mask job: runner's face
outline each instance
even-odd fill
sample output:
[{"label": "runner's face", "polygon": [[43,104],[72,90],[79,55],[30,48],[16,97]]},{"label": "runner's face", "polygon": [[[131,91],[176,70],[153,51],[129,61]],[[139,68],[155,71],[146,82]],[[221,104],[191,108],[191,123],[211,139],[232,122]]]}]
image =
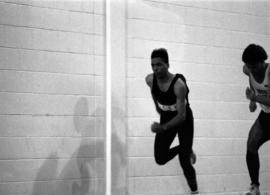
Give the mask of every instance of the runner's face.
[{"label": "runner's face", "polygon": [[164,77],[166,74],[168,70],[168,64],[165,62],[164,62],[162,58],[158,57],[157,58],[153,58],[151,59],[151,63],[152,69],[155,75],[160,78],[160,77]]},{"label": "runner's face", "polygon": [[264,63],[258,63],[253,65],[249,64],[245,64],[245,66],[249,69],[252,74],[257,74],[263,71],[264,71]]}]

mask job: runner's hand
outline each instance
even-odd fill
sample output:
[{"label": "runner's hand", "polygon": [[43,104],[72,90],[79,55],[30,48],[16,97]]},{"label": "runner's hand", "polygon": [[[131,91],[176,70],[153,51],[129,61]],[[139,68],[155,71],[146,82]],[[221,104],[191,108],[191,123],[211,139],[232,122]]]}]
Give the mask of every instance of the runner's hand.
[{"label": "runner's hand", "polygon": [[246,89],[246,98],[252,101],[254,101],[255,97],[255,92],[248,87]]},{"label": "runner's hand", "polygon": [[256,102],[252,101],[250,101],[249,108],[250,112],[254,112],[257,108],[257,106]]},{"label": "runner's hand", "polygon": [[151,125],[151,129],[153,133],[159,133],[165,130],[164,129],[162,126],[163,125],[158,124],[160,123],[155,122]]}]

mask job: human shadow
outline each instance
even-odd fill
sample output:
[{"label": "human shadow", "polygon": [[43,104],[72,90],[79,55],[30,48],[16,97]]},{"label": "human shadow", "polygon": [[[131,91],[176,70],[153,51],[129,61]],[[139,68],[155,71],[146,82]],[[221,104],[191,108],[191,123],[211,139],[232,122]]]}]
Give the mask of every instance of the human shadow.
[{"label": "human shadow", "polygon": [[[37,174],[33,187],[32,195],[100,195],[105,194],[105,165],[106,161],[105,156],[105,134],[104,123],[100,128],[95,128],[95,118],[99,117],[104,120],[105,116],[97,116],[96,113],[104,113],[104,108],[97,108],[93,113],[89,114],[89,105],[88,98],[80,97],[75,106],[73,120],[74,128],[73,137],[63,137],[63,142],[72,140],[76,140],[78,147],[69,157],[65,157],[61,156],[61,151],[57,151],[60,149],[55,148],[55,152],[49,156],[42,165]],[[114,146],[112,149],[112,155],[114,159],[117,159],[118,165],[113,167],[114,171],[112,173],[113,181],[117,181],[120,173],[120,167],[126,163],[125,158],[125,151],[124,146],[116,134],[112,133],[112,142]],[[68,150],[70,146],[69,147],[63,150]]]}]

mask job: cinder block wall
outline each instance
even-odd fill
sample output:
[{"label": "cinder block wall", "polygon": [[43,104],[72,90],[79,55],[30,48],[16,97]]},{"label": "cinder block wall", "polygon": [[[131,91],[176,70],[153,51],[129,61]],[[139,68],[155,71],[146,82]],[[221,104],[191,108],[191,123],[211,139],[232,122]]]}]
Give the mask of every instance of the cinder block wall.
[{"label": "cinder block wall", "polygon": [[84,1],[86,0],[68,1],[61,0],[54,1],[0,0],[0,174],[0,195],[72,195],[93,194],[97,195],[104,194],[104,177],[105,173],[104,156],[104,41],[104,1]]},{"label": "cinder block wall", "polygon": [[[144,1],[129,1],[127,21],[128,29],[127,79],[128,131],[128,157],[129,163],[128,170],[129,194],[139,195],[174,194],[184,194],[188,192],[187,184],[182,174],[177,158],[162,167],[155,164],[153,157],[153,148],[154,136],[150,131],[151,122],[158,119],[151,98],[150,92],[144,81],[145,76],[151,72],[150,57],[151,51],[155,48],[165,47],[169,51],[171,71],[183,73],[186,77],[190,90],[190,100],[195,119],[195,134],[194,149],[197,154],[198,160],[196,166],[198,177],[199,189],[202,194],[242,194],[247,191],[250,183],[245,161],[246,141],[249,130],[258,113],[249,113],[247,101],[244,94],[248,83],[247,77],[243,76],[241,57],[243,49],[250,43],[257,43],[266,48],[269,54],[269,1],[180,1],[146,0]],[[270,146],[268,142],[261,149],[261,188],[263,192],[269,192],[270,169],[269,164]]]}]

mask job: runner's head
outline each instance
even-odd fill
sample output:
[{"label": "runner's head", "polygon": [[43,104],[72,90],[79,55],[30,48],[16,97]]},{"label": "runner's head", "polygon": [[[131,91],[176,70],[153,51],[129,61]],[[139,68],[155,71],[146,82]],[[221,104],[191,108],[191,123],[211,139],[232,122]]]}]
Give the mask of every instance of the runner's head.
[{"label": "runner's head", "polygon": [[151,63],[152,69],[155,75],[159,78],[165,77],[168,72],[169,64],[169,59],[168,55],[167,50],[163,48],[159,48],[152,51],[151,58]]},{"label": "runner's head", "polygon": [[261,68],[261,65],[263,65],[265,60],[268,58],[267,54],[263,47],[262,47],[259,45],[253,44],[249,44],[245,49],[242,55],[242,60],[249,69],[253,72],[252,70],[256,71],[256,70]]}]

